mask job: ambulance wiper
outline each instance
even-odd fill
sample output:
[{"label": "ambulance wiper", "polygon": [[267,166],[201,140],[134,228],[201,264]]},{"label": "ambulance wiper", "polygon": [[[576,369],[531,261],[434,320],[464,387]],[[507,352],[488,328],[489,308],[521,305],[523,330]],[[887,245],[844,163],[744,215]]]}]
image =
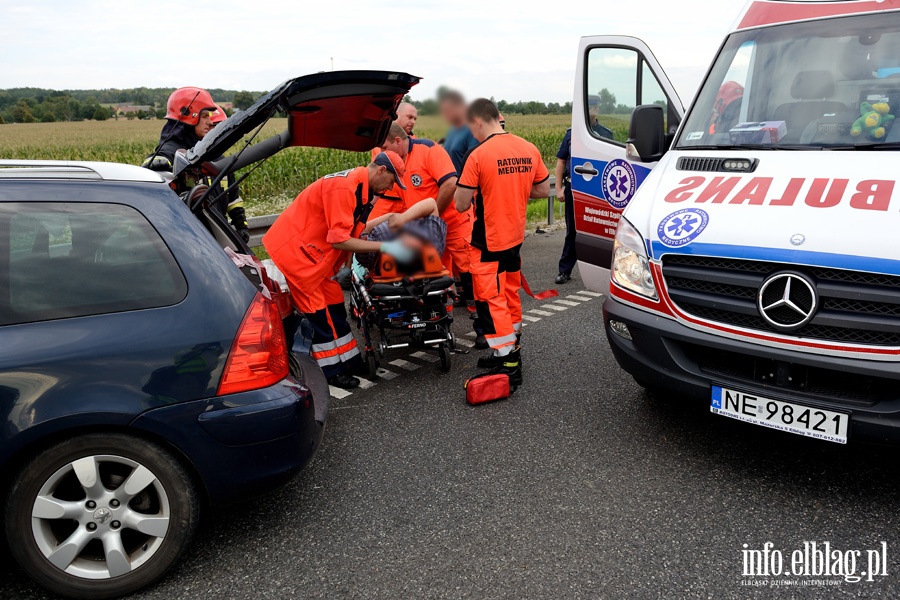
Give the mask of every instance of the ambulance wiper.
[{"label": "ambulance wiper", "polygon": [[890,150],[895,150],[900,149],[900,142],[894,142],[890,143],[861,144],[841,147],[828,147],[829,150],[839,149],[842,150],[875,151]]}]

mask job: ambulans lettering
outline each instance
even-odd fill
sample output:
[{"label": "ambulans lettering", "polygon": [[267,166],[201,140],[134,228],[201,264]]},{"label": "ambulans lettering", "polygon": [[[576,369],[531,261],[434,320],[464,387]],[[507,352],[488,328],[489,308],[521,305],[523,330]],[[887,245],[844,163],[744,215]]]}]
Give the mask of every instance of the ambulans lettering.
[{"label": "ambulans lettering", "polygon": [[881,211],[889,210],[896,181],[892,180],[865,180],[855,183],[848,179],[836,178],[792,178],[783,183],[770,177],[753,177],[749,178],[717,176],[709,178],[701,176],[691,176],[684,179],[664,197],[667,203],[678,203],[691,201],[695,203],[720,204],[786,206],[803,205],[815,208],[831,208],[844,204],[855,209]]},{"label": "ambulans lettering", "polygon": [[499,175],[520,173],[529,173],[533,171],[533,162],[531,157],[515,157],[511,158],[497,159],[498,173]]}]

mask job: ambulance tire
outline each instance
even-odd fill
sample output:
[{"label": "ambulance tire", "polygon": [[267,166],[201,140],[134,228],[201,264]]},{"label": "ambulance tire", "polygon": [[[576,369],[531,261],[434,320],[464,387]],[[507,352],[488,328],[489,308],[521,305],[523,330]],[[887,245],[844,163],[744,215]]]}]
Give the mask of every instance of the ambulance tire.
[{"label": "ambulance tire", "polygon": [[666,397],[671,395],[671,393],[666,391],[664,387],[658,385],[654,385],[634,377],[634,381],[654,400],[664,400]]}]

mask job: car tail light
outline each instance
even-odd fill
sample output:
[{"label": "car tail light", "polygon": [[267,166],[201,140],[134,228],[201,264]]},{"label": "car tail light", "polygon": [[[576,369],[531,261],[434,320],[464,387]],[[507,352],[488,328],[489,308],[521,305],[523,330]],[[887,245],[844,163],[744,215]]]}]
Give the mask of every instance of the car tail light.
[{"label": "car tail light", "polygon": [[258,389],[273,385],[288,376],[289,368],[287,342],[279,312],[274,302],[257,293],[242,322],[229,353],[217,395],[226,395]]}]

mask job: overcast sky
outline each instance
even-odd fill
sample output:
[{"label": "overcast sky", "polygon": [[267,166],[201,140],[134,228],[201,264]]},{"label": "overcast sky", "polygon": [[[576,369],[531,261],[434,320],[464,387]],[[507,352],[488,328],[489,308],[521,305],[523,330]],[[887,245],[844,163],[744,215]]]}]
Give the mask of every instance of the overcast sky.
[{"label": "overcast sky", "polygon": [[571,101],[579,38],[586,35],[619,34],[641,37],[651,46],[685,102],[691,98],[723,38],[744,4],[744,0],[593,0],[526,1],[458,0],[448,2],[401,0],[293,0],[289,2],[270,0],[142,0],[0,0],[0,88],[31,86],[55,89],[200,86],[214,88],[266,90],[287,78],[323,70],[335,69],[378,69],[406,71],[424,78],[411,94],[419,100],[431,96],[442,83],[459,89],[469,96],[493,96],[500,100]]}]

